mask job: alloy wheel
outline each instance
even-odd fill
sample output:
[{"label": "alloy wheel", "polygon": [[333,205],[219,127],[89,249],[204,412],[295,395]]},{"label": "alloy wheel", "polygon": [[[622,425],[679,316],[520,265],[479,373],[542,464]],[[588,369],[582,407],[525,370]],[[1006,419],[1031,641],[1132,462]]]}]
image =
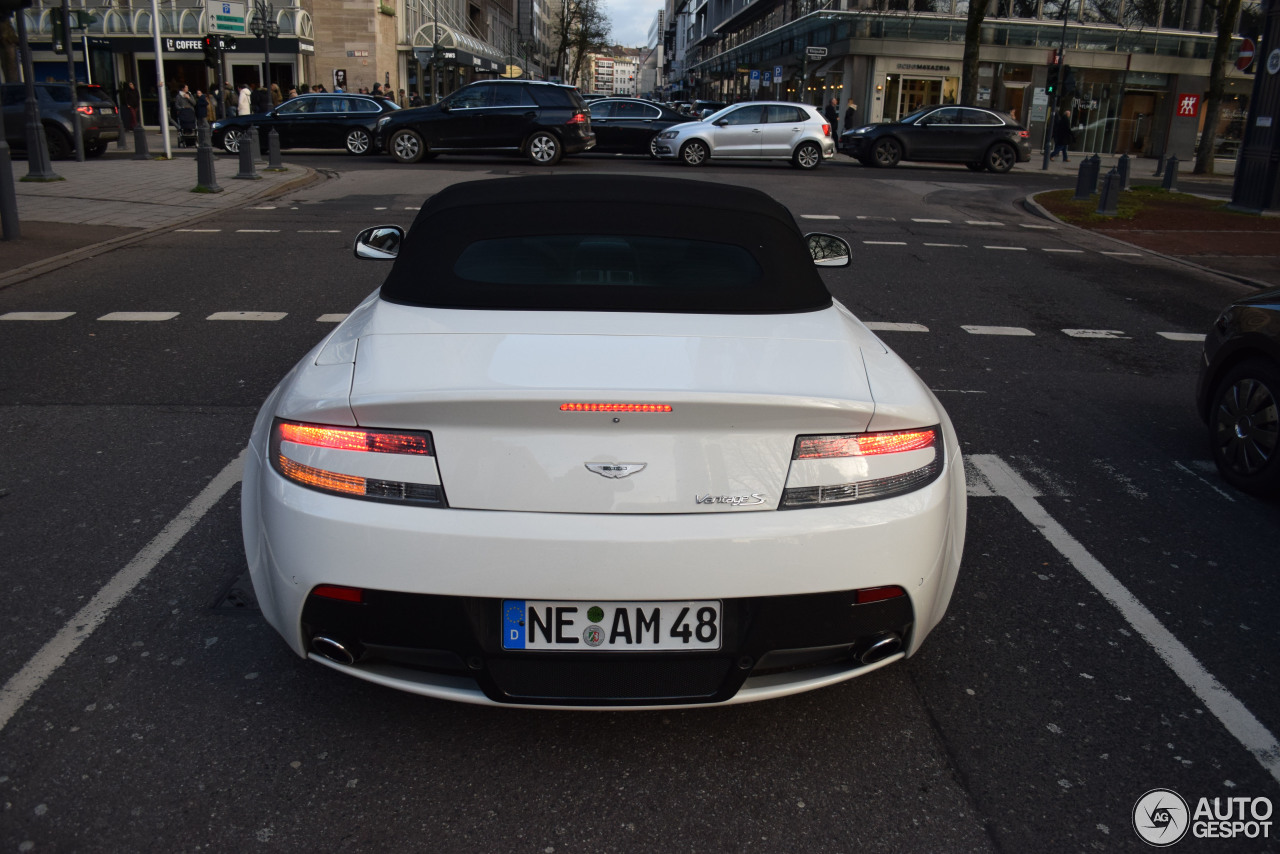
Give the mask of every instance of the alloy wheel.
[{"label": "alloy wheel", "polygon": [[1277,391],[1256,377],[1242,376],[1223,386],[1218,397],[1214,417],[1215,456],[1231,472],[1241,477],[1252,478],[1263,474],[1272,463],[1280,441],[1280,418],[1278,414]]}]

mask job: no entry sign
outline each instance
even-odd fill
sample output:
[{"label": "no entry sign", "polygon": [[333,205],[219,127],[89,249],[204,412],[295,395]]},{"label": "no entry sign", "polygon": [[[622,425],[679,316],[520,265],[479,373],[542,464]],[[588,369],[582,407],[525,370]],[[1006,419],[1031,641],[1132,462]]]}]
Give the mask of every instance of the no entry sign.
[{"label": "no entry sign", "polygon": [[1255,44],[1250,38],[1244,38],[1241,44],[1238,57],[1235,63],[1237,69],[1244,71],[1248,69],[1253,61],[1255,53]]}]

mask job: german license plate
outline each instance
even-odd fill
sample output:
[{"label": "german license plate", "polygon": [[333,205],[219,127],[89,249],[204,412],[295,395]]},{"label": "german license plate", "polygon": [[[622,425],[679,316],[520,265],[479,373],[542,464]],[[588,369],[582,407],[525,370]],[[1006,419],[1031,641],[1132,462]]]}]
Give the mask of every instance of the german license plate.
[{"label": "german license plate", "polygon": [[114,108],[108,107],[104,107],[100,110],[103,115],[113,115],[115,111]]},{"label": "german license plate", "polygon": [[675,651],[720,650],[722,629],[721,601],[715,600],[663,601],[601,601],[504,600],[502,606],[503,648],[509,650],[533,650],[566,652]]}]

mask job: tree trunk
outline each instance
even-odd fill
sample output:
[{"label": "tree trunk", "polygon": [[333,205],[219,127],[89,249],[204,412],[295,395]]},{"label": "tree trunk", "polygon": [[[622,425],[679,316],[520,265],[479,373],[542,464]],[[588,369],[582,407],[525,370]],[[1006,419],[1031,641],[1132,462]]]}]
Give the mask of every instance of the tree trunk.
[{"label": "tree trunk", "polygon": [[979,51],[982,25],[985,18],[988,0],[970,0],[967,17],[963,55],[962,78],[960,101],[962,105],[976,105],[979,75]]},{"label": "tree trunk", "polygon": [[1219,122],[1225,85],[1226,70],[1230,55],[1232,38],[1241,7],[1241,0],[1223,0],[1219,7],[1217,35],[1210,73],[1209,93],[1205,105],[1203,129],[1192,174],[1214,174],[1214,151],[1216,139],[1216,130]]}]

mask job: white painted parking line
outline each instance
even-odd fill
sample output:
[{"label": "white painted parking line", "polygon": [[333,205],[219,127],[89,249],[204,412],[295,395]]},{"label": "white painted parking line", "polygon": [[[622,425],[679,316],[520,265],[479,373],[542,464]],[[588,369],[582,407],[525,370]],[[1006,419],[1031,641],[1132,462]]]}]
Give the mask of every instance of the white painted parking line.
[{"label": "white painted parking line", "polygon": [[838,220],[841,218],[837,215],[809,214],[802,214],[801,219],[820,220]]},{"label": "white painted parking line", "polygon": [[1104,251],[1099,254],[1116,257],[1142,257],[1142,253],[1117,251],[1107,252]]},{"label": "white painted parking line", "polygon": [[153,322],[166,321],[177,317],[180,312],[149,312],[139,311],[135,312],[121,311],[109,313],[98,318],[101,321],[120,321]]},{"label": "white painted parking line", "polygon": [[991,250],[1016,251],[1027,251],[1027,247],[1021,247],[997,245],[984,245],[983,248]]},{"label": "white painted parking line", "polygon": [[928,327],[920,324],[914,323],[880,322],[870,321],[863,323],[867,328],[876,331],[920,332],[929,332]]},{"label": "white painted parking line", "polygon": [[1158,335],[1172,341],[1185,342],[1203,342],[1205,339],[1205,334],[1201,333],[1165,332],[1157,332]]},{"label": "white painted parking line", "polygon": [[312,234],[332,234],[341,233],[341,230],[333,229],[316,230],[300,229],[297,233]]},{"label": "white painted parking line", "polygon": [[940,224],[951,224],[951,220],[943,219],[913,218],[912,221],[917,223]]},{"label": "white painted parking line", "polygon": [[280,229],[237,229],[237,233],[279,233]]},{"label": "white painted parking line", "polygon": [[[1217,493],[1231,503],[1235,503],[1235,498],[1209,481],[1192,471],[1181,463],[1175,461],[1174,466],[1197,480]],[[1194,461],[1193,464],[1204,468],[1208,471],[1216,471],[1216,466],[1210,461],[1202,461]]]},{"label": "white painted parking line", "polygon": [[1052,248],[1044,248],[1043,251],[1052,253],[1075,254],[1083,254],[1085,250],[1074,249]]},{"label": "white painted parking line", "polygon": [[379,211],[387,210],[388,208],[385,206],[379,206],[374,208],[374,210]]},{"label": "white painted parking line", "polygon": [[962,329],[971,334],[982,335],[1015,336],[1034,337],[1035,333],[1028,329],[1019,327],[995,326],[962,325]]},{"label": "white painted parking line", "polygon": [[127,596],[210,510],[241,480],[243,453],[226,465],[191,502],[136,554],[132,560],[105,584],[92,599],[78,612],[13,676],[0,689],[0,731],[4,728],[29,699],[106,619],[117,604]]},{"label": "white painted parking line", "polygon": [[277,321],[282,319],[288,314],[284,312],[226,311],[224,312],[217,312],[207,317],[206,320],[215,321]]},{"label": "white painted parking line", "polygon": [[13,311],[0,316],[0,320],[25,321],[55,321],[68,318],[75,314],[75,312],[52,312],[30,311]]},{"label": "white painted parking line", "polygon": [[182,228],[174,230],[179,233],[218,233],[222,230],[218,228],[206,229]]},{"label": "white painted parking line", "polygon": [[966,248],[966,245],[962,244],[944,243],[933,243],[927,242],[922,245],[929,247],[946,248]]},{"label": "white painted parking line", "polygon": [[420,210],[420,206],[418,207],[411,206],[407,206],[403,209],[406,211],[416,211]]},{"label": "white painted parking line", "polygon": [[317,318],[317,322],[326,323],[338,323],[346,319],[348,315],[345,313],[334,313],[332,314],[323,314]]},{"label": "white painted parking line", "polygon": [[1062,332],[1070,337],[1076,338],[1093,339],[1126,339],[1130,338],[1123,331],[1115,330],[1089,329],[1061,329]]},{"label": "white painted parking line", "polygon": [[902,246],[906,246],[908,244],[904,241],[885,241],[863,240],[862,243],[866,245]]},{"label": "white painted parking line", "polygon": [[873,215],[858,215],[856,219],[863,221],[883,221],[892,222],[896,221],[894,217]]},{"label": "white painted parking line", "polygon": [[271,205],[265,205],[261,206],[257,206],[248,208],[251,210],[273,210],[277,209],[277,206]]},{"label": "white painted parking line", "polygon": [[1134,631],[1142,638],[1225,727],[1276,780],[1280,782],[1280,741],[1199,662],[1188,648],[1181,642],[1077,540],[1039,504],[1037,492],[996,455],[974,455],[968,458],[996,495],[1007,499],[1036,530],[1115,608]]},{"label": "white painted parking line", "polygon": [[1037,224],[1021,223],[1020,227],[1029,229],[1046,230],[1056,230],[1055,226],[1044,224]]},{"label": "white painted parking line", "polygon": [[997,221],[987,221],[967,220],[964,224],[975,226],[1001,226],[1005,223]]}]

